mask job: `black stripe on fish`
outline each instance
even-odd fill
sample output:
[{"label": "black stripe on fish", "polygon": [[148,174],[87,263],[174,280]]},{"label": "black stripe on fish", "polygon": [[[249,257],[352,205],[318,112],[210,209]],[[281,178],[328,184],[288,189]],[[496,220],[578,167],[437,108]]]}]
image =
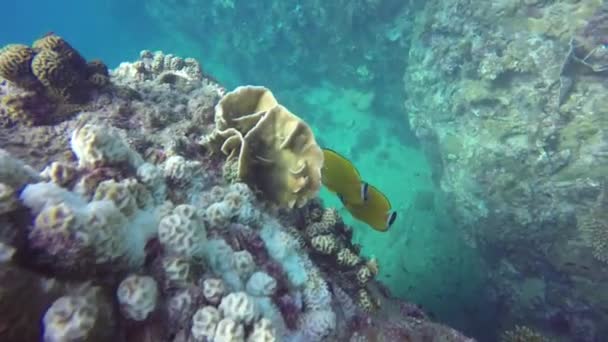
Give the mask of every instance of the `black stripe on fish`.
[{"label": "black stripe on fish", "polygon": [[397,216],[397,212],[395,211],[393,211],[389,216],[387,220],[387,228],[392,226],[393,224],[396,220]]},{"label": "black stripe on fish", "polygon": [[361,197],[365,203],[366,202],[367,202],[369,195],[369,184],[366,182],[362,182],[361,187]]}]

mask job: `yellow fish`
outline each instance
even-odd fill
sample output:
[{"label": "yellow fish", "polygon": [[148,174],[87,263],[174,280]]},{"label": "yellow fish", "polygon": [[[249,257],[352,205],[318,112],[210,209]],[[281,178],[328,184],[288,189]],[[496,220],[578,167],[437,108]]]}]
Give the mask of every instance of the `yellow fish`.
[{"label": "yellow fish", "polygon": [[328,190],[336,194],[350,204],[357,205],[361,205],[366,201],[368,194],[368,184],[362,181],[359,172],[350,161],[336,152],[330,149],[323,149],[324,157],[324,163],[322,169],[322,183]]},{"label": "yellow fish", "polygon": [[394,223],[397,217],[397,213],[391,210],[392,207],[387,197],[374,186],[369,185],[367,199],[363,204],[354,204],[350,203],[343,197],[340,198],[347,209],[351,214],[355,218],[366,223],[376,230],[383,232],[387,231]]}]

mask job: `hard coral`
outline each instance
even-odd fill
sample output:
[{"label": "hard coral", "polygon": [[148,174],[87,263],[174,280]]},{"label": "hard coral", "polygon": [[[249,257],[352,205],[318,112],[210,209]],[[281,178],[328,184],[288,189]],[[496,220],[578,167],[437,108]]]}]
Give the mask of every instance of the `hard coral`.
[{"label": "hard coral", "polygon": [[143,321],[155,310],[159,294],[157,284],[154,278],[148,276],[130,275],[121,282],[117,290],[117,297],[120,304],[122,313],[128,318],[137,321]]},{"label": "hard coral", "polygon": [[301,207],[310,199],[315,197],[321,185],[320,180],[323,155],[309,126],[303,121],[278,103],[270,91],[263,87],[246,86],[238,88],[226,95],[216,106],[216,126],[215,136],[223,140],[221,151],[231,159],[238,158],[238,177],[254,188],[259,189],[268,200],[287,207]]},{"label": "hard coral", "polygon": [[4,78],[26,93],[22,94],[12,94],[2,101],[3,105],[7,107],[10,120],[31,125],[47,124],[55,122],[64,116],[85,108],[95,90],[100,89],[108,84],[108,71],[106,66],[98,61],[88,64],[84,58],[62,38],[54,34],[50,34],[36,41],[31,48],[24,45],[16,44],[9,45],[0,50],[0,77]]},{"label": "hard coral", "polygon": [[0,77],[1,77],[23,88],[30,89],[38,85],[38,80],[32,75],[31,63],[35,55],[35,53],[33,49],[25,45],[19,44],[9,44],[0,50]]},{"label": "hard coral", "polygon": [[106,341],[113,338],[114,334],[114,321],[112,315],[112,308],[109,300],[101,295],[99,288],[91,288],[81,294],[70,295],[61,297],[54,302],[45,313],[42,321],[44,328],[44,333],[43,340],[46,342],[53,342],[83,340],[95,342],[99,342]]},{"label": "hard coral", "polygon": [[205,341],[210,340],[214,337],[217,326],[221,318],[221,314],[215,307],[211,306],[206,306],[197,310],[192,319],[192,324],[191,333],[193,337],[197,341]]},{"label": "hard coral", "polygon": [[117,130],[109,127],[91,124],[87,124],[73,131],[71,138],[71,146],[79,161],[79,166],[89,168],[97,168],[103,166],[121,164],[136,168],[142,164],[143,160],[137,152],[131,149],[127,143],[119,136]]}]

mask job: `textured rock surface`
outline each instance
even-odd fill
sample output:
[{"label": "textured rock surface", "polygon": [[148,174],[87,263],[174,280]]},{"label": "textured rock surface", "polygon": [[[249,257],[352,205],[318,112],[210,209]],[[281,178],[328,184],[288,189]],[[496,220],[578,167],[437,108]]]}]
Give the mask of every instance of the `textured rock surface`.
[{"label": "textured rock surface", "polygon": [[[449,197],[452,213],[469,242],[481,250],[494,267],[490,292],[501,309],[501,326],[508,330],[516,322],[527,322],[551,329],[560,326],[562,335],[574,340],[593,341],[607,334],[608,318],[604,310],[608,285],[605,260],[605,221],[596,215],[608,209],[606,201],[608,166],[608,119],[605,76],[597,71],[603,67],[598,36],[605,37],[604,21],[606,6],[595,0],[572,2],[509,1],[485,2],[459,1],[429,1],[418,17],[404,80],[408,98],[406,103],[410,122],[437,171],[437,182]],[[595,52],[584,61],[583,52]]]}]

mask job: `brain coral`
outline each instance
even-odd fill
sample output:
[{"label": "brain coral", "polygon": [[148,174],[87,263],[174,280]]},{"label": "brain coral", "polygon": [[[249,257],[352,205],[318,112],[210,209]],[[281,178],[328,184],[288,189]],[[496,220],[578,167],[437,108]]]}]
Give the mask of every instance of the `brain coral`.
[{"label": "brain coral", "polygon": [[280,205],[290,207],[301,207],[310,199],[315,197],[321,185],[321,169],[323,162],[323,155],[310,128],[305,122],[278,103],[270,91],[264,87],[244,86],[226,94],[216,107],[216,133],[224,139],[221,149],[231,159],[238,158],[238,177],[253,187],[261,190],[267,199]]},{"label": "brain coral", "polygon": [[37,83],[31,72],[31,63],[35,55],[34,50],[27,46],[19,44],[10,44],[1,49],[0,50],[0,77],[4,78],[24,88],[30,88]]},{"label": "brain coral", "polygon": [[0,50],[0,78],[4,78],[17,88],[2,100],[2,104],[7,108],[8,119],[13,122],[20,122],[29,125],[49,124],[66,115],[82,110],[89,104],[96,90],[103,89],[109,82],[109,75],[107,67],[101,61],[92,61],[88,63],[83,57],[62,38],[54,34],[49,34],[33,43],[32,47],[19,44],[10,44]]}]

